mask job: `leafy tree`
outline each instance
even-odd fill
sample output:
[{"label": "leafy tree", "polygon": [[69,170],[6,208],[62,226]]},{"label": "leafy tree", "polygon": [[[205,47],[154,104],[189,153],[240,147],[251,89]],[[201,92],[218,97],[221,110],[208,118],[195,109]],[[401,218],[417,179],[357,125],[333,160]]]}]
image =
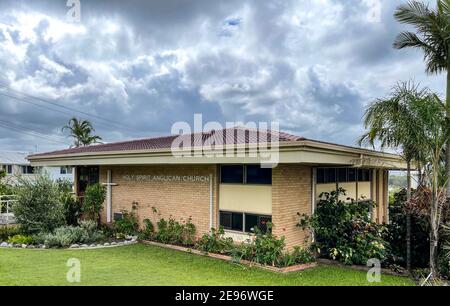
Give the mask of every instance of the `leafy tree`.
[{"label": "leafy tree", "polygon": [[[439,238],[439,230],[442,220],[442,182],[441,175],[444,146],[448,137],[446,117],[446,108],[438,96],[427,89],[420,90],[411,83],[403,83],[396,86],[388,98],[378,100],[369,106],[365,115],[365,126],[368,131],[360,138],[360,143],[365,141],[374,145],[375,141],[379,141],[382,147],[401,149],[404,157],[408,164],[408,174],[410,163],[414,160],[423,166],[422,183],[432,190],[428,193],[417,193],[414,202],[428,202],[428,213],[430,225],[430,265],[433,275],[437,276],[437,249]],[[408,214],[407,223],[407,266],[410,267],[410,252],[411,220]],[[410,184],[408,184],[407,200],[411,201]]]},{"label": "leafy tree", "polygon": [[[374,146],[377,140],[382,148],[400,149],[407,164],[407,191],[406,198],[408,202],[411,198],[411,162],[416,161],[419,167],[427,162],[427,153],[426,146],[431,140],[428,134],[428,127],[424,125],[423,117],[428,111],[433,111],[433,116],[440,117],[445,116],[445,111],[436,95],[426,88],[421,89],[412,82],[404,82],[396,85],[388,97],[377,100],[369,105],[365,113],[364,124],[367,131],[359,140],[360,144],[367,143]],[[408,213],[407,218],[407,231],[406,238],[407,242],[406,259],[407,269],[409,270],[411,266],[411,247],[410,243],[411,239],[411,218]]]},{"label": "leafy tree", "polygon": [[[447,125],[449,124],[450,118],[450,76],[449,72],[450,62],[449,56],[450,36],[450,0],[438,0],[436,9],[430,8],[427,4],[417,1],[411,1],[398,7],[394,15],[399,22],[413,26],[417,33],[406,31],[399,34],[394,43],[394,48],[400,49],[407,48],[417,48],[423,51],[426,65],[426,72],[432,74],[447,73],[447,78],[446,111]],[[446,177],[450,177],[450,141],[446,140]],[[446,197],[450,199],[450,180],[446,179]]]},{"label": "leafy tree", "polygon": [[12,206],[12,211],[23,231],[28,234],[51,232],[56,228],[65,224],[64,208],[60,200],[60,190],[59,185],[46,176],[38,176],[35,180],[31,180],[23,178],[19,178],[18,184],[15,188],[16,201]]},{"label": "leafy tree", "polygon": [[77,147],[90,145],[95,143],[99,143],[102,139],[101,137],[93,134],[96,131],[93,127],[91,122],[87,120],[80,120],[74,117],[74,118],[70,119],[69,123],[62,128],[63,132],[67,130],[69,131],[69,136],[73,138],[74,142],[73,146]]},{"label": "leafy tree", "polygon": [[98,221],[100,216],[99,215],[103,207],[104,202],[106,197],[106,188],[100,184],[95,184],[87,186],[83,203],[82,208],[84,213],[86,213],[92,221],[93,220]]}]

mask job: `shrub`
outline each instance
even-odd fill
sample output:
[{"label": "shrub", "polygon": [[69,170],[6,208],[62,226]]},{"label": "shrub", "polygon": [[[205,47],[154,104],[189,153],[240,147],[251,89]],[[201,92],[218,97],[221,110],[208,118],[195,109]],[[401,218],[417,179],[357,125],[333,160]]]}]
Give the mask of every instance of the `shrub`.
[{"label": "shrub", "polygon": [[0,241],[6,241],[12,236],[20,234],[20,230],[19,227],[15,226],[0,226]]},{"label": "shrub", "polygon": [[82,242],[84,237],[85,232],[83,228],[79,227],[69,226],[64,226],[56,229],[53,234],[48,234],[44,236],[44,244],[50,247],[67,247],[72,244]]},{"label": "shrub", "polygon": [[103,233],[97,230],[97,225],[96,221],[88,220],[80,222],[80,226],[63,226],[55,229],[53,233],[45,234],[39,234],[34,237],[35,242],[44,244],[50,247],[67,247],[71,245],[77,243],[94,243],[99,242],[105,239],[105,237]]},{"label": "shrub", "polygon": [[143,220],[144,226],[144,228],[140,234],[140,239],[152,239],[154,238],[155,230],[154,226],[151,220],[149,219],[145,219]]},{"label": "shrub", "polygon": [[106,188],[99,183],[97,184],[87,186],[83,203],[82,207],[84,213],[86,213],[88,217],[92,220],[99,221],[99,215],[103,207],[104,202],[106,197]]},{"label": "shrub", "polygon": [[82,211],[80,202],[70,193],[64,192],[61,196],[61,201],[63,205],[66,224],[74,226],[78,225],[78,221],[81,216]]},{"label": "shrub", "polygon": [[6,181],[6,173],[4,170],[0,170],[0,195],[8,195],[12,194],[12,188],[10,184]]},{"label": "shrub", "polygon": [[115,221],[114,225],[116,233],[120,235],[135,235],[138,233],[139,229],[139,224],[136,215],[134,212],[135,211],[129,212],[123,209],[122,214],[122,219]]},{"label": "shrub", "polygon": [[256,227],[254,239],[250,240],[250,243],[242,243],[242,258],[261,264],[274,266],[277,264],[278,260],[283,254],[283,250],[285,246],[284,236],[279,239],[274,236],[271,230],[273,224],[269,222],[267,225],[267,232],[263,232]]},{"label": "shrub", "polygon": [[233,244],[233,240],[230,236],[229,238],[224,237],[224,231],[222,227],[217,230],[213,228],[211,230],[211,234],[206,234],[202,236],[196,244],[196,248],[204,252],[216,253],[225,254],[230,253],[234,247]]},{"label": "shrub", "polygon": [[34,180],[28,180],[23,178],[19,179],[18,185],[15,189],[16,199],[12,206],[12,210],[23,231],[28,234],[43,232],[50,232],[56,228],[65,224],[64,208],[60,200],[60,190],[57,184],[53,182],[46,176],[39,176]]},{"label": "shrub", "polygon": [[34,240],[33,239],[31,236],[21,235],[15,235],[8,239],[8,241],[9,243],[14,244],[24,244],[28,245],[33,243]]},{"label": "shrub", "polygon": [[[389,216],[390,222],[387,226],[388,231],[386,232],[385,239],[389,242],[388,257],[390,264],[397,265],[406,266],[406,252],[407,248],[406,243],[406,215],[408,211],[406,200],[406,189],[403,189],[394,194],[389,204]],[[411,266],[414,268],[423,268],[428,267],[429,261],[429,229],[427,217],[416,214],[411,214]]]},{"label": "shrub", "polygon": [[314,215],[310,217],[303,215],[299,223],[300,227],[312,227],[315,234],[315,241],[313,245],[318,251],[320,255],[349,264],[366,264],[368,259],[372,258],[376,258],[383,262],[386,258],[386,249],[388,244],[383,238],[386,228],[371,221],[369,213],[371,205],[375,204],[371,201],[355,201],[345,202],[338,199],[341,194],[345,195],[345,190],[340,188],[336,191],[321,194],[317,208]]},{"label": "shrub", "polygon": [[193,245],[194,243],[196,228],[194,224],[192,223],[190,217],[185,224],[182,224],[170,217],[168,221],[164,219],[160,219],[157,223],[158,230],[155,234],[155,240],[163,243],[172,244]]}]

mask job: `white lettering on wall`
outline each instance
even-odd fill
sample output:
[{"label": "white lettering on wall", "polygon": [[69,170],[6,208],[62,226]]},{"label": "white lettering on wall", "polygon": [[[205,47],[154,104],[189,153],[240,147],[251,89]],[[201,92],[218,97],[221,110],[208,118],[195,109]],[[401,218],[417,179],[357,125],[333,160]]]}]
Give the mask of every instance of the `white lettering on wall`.
[{"label": "white lettering on wall", "polygon": [[125,175],[121,178],[125,181],[148,182],[209,182],[209,176],[182,175],[137,175],[133,174],[131,175]]}]

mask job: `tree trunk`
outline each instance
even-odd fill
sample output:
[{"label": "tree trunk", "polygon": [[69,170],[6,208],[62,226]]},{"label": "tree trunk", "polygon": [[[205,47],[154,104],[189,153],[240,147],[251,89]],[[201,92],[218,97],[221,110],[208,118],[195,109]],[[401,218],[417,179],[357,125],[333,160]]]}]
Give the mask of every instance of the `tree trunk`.
[{"label": "tree trunk", "polygon": [[[411,215],[409,211],[408,211],[406,215],[406,267],[409,272],[411,269]],[[407,164],[407,183],[406,200],[409,201],[411,200],[411,172],[410,161],[408,161]]]},{"label": "tree trunk", "polygon": [[[450,198],[450,146],[450,142],[448,138],[447,137],[446,148],[446,156],[445,160],[446,164],[446,196],[448,202]],[[446,97],[447,123],[447,127],[449,127],[450,123],[450,74],[447,70],[447,82]]]}]

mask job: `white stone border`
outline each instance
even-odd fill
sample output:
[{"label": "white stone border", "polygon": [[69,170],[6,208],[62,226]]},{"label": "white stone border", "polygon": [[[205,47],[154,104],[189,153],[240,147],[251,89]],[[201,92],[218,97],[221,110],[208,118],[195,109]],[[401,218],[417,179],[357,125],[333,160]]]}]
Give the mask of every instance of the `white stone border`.
[{"label": "white stone border", "polygon": [[19,247],[8,243],[7,246],[3,245],[0,245],[0,249],[16,249],[39,250],[85,250],[100,249],[117,247],[135,244],[139,242],[136,240],[126,240],[120,242],[104,243],[103,245],[99,244],[90,244],[92,245],[82,244],[83,245],[74,244],[67,248],[51,248],[44,246],[40,246],[42,247],[31,245],[27,245],[23,244]]}]

